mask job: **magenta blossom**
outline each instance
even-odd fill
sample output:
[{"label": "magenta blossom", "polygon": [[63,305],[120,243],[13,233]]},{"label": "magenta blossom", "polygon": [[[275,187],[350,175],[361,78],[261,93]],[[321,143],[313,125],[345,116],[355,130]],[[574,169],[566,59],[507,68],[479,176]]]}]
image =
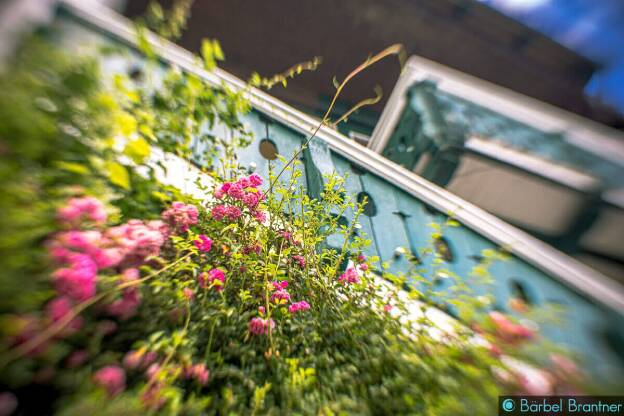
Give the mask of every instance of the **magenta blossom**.
[{"label": "magenta blossom", "polygon": [[[53,322],[57,322],[66,319],[66,316],[71,313],[73,305],[72,301],[68,297],[62,296],[54,299],[47,304],[46,311],[48,318]],[[83,320],[79,317],[75,317],[66,325],[65,332],[69,334],[79,330],[83,324]]]},{"label": "magenta blossom", "polygon": [[293,255],[292,258],[293,261],[297,263],[298,263],[299,267],[303,269],[304,267],[305,269],[306,262],[305,258],[303,256],[299,255]]},{"label": "magenta blossom", "polygon": [[266,213],[262,211],[255,211],[254,210],[253,215],[256,220],[257,221],[262,224],[266,223],[267,217]]},{"label": "magenta blossom", "polygon": [[218,188],[214,191],[214,195],[216,199],[222,199],[227,193],[232,184],[227,182],[225,183],[224,183]]},{"label": "magenta blossom", "polygon": [[202,234],[200,235],[199,235],[197,240],[194,240],[194,243],[200,252],[208,252],[211,250],[212,244],[212,240],[203,234]]},{"label": "magenta blossom", "polygon": [[300,311],[306,311],[310,309],[310,305],[305,301],[298,301],[300,302],[295,302],[290,305],[288,309],[288,311],[292,314],[294,314]]},{"label": "magenta blossom", "polygon": [[193,290],[190,288],[187,287],[183,289],[183,295],[185,299],[189,300],[189,301],[193,299],[195,294]]},{"label": "magenta blossom", "polygon": [[188,205],[178,201],[173,203],[171,207],[163,212],[161,216],[163,220],[172,228],[185,233],[191,225],[197,224],[198,220],[198,210],[194,205],[188,204]]},{"label": "magenta blossom", "polygon": [[284,289],[280,289],[273,292],[270,299],[271,301],[279,304],[283,304],[287,303],[290,299],[290,294]]},{"label": "magenta blossom", "polygon": [[217,268],[213,268],[208,272],[201,273],[198,277],[200,286],[203,288],[207,288],[213,286],[216,291],[219,292],[223,290],[225,281],[225,273],[221,270]]},{"label": "magenta blossom", "polygon": [[273,319],[264,319],[259,317],[255,317],[250,320],[249,325],[249,331],[254,335],[266,335],[275,328],[275,323]]},{"label": "magenta blossom", "polygon": [[191,378],[196,380],[200,385],[206,385],[209,379],[209,371],[203,363],[199,363],[184,369],[184,374],[186,378]]},{"label": "magenta blossom", "polygon": [[357,261],[359,263],[364,263],[366,260],[366,256],[362,254],[360,254],[359,256],[358,254]]},{"label": "magenta blossom", "polygon": [[88,300],[96,294],[96,279],[97,267],[93,260],[88,255],[76,253],[73,253],[68,256],[68,267],[62,268],[57,270],[53,273],[55,288],[61,294],[66,295],[75,300],[80,301]]},{"label": "magenta blossom", "polygon": [[259,196],[257,193],[253,192],[248,192],[243,196],[242,200],[246,207],[247,206],[250,210],[254,210],[259,201]]},{"label": "magenta blossom", "polygon": [[243,187],[240,183],[235,183],[230,186],[227,192],[227,195],[236,200],[242,200],[245,195],[245,193]]},{"label": "magenta blossom", "polygon": [[115,365],[111,365],[102,368],[95,373],[93,377],[94,382],[100,387],[104,388],[110,396],[114,396],[122,392],[125,388],[125,371],[120,367]]},{"label": "magenta blossom", "polygon": [[285,280],[283,281],[275,281],[271,282],[271,285],[274,287],[272,288],[278,290],[281,289],[285,289],[287,288],[289,284],[287,280],[286,282]]},{"label": "magenta blossom", "polygon": [[339,277],[339,282],[344,283],[352,284],[356,284],[360,282],[360,279],[357,272],[354,267],[350,267]]},{"label": "magenta blossom", "polygon": [[254,173],[255,174],[251,174],[248,178],[251,187],[252,187],[256,188],[262,185],[263,181],[263,180],[259,175]]},{"label": "magenta blossom", "polygon": [[367,271],[368,269],[368,265],[364,263],[362,264],[360,264],[359,267],[361,271]]},{"label": "magenta blossom", "polygon": [[87,220],[99,225],[106,223],[107,215],[103,205],[100,201],[92,197],[84,197],[82,198],[73,198],[68,201],[66,206],[63,207],[58,210],[57,215],[60,222],[72,226],[79,226],[83,220]]}]

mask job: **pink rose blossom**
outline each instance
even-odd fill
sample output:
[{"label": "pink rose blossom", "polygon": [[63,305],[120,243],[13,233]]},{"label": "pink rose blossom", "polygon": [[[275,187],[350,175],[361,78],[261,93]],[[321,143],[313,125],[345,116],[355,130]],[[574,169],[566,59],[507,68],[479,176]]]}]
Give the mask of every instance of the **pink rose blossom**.
[{"label": "pink rose blossom", "polygon": [[271,302],[276,302],[274,303],[282,304],[287,303],[290,299],[290,294],[284,289],[280,289],[275,291],[274,291],[271,296]]},{"label": "pink rose blossom", "polygon": [[194,240],[194,243],[198,250],[202,252],[208,252],[211,250],[212,244],[212,240],[203,234],[199,235],[197,240]]},{"label": "pink rose blossom", "polygon": [[204,272],[198,276],[200,286],[205,289],[211,286],[214,286],[215,291],[219,292],[223,290],[225,281],[225,275],[223,271],[217,268],[213,268],[208,273]]},{"label": "pink rose blossom", "polygon": [[238,183],[236,183],[229,187],[229,188],[227,192],[227,195],[236,200],[242,200],[245,194],[243,187]]},{"label": "pink rose blossom", "polygon": [[161,216],[164,222],[168,224],[172,228],[185,233],[191,225],[197,224],[198,220],[198,210],[194,205],[188,204],[188,205],[178,201],[173,203],[170,208],[164,211]]},{"label": "pink rose blossom", "polygon": [[249,176],[248,179],[250,183],[250,186],[256,188],[262,185],[263,181],[263,180],[259,175],[254,173]]},{"label": "pink rose blossom", "polygon": [[211,211],[211,214],[212,218],[218,221],[222,220],[225,216],[227,212],[226,206],[224,205],[218,205],[214,207],[213,207]]},{"label": "pink rose blossom", "polygon": [[384,312],[388,313],[389,312],[393,309],[393,306],[389,304],[385,304],[387,305],[384,305]]},{"label": "pink rose blossom", "polygon": [[239,179],[236,184],[240,186],[240,187],[244,189],[250,187],[251,187],[251,183],[249,179],[245,177],[243,177]]},{"label": "pink rose blossom", "polygon": [[364,263],[366,260],[366,256],[361,254],[359,256],[358,254],[357,261],[359,263]]},{"label": "pink rose blossom", "polygon": [[266,319],[255,317],[250,320],[249,325],[249,331],[254,335],[266,335],[275,328],[275,323],[273,319]]},{"label": "pink rose blossom", "polygon": [[306,264],[306,261],[304,257],[300,255],[293,255],[292,258],[294,262],[298,263],[298,264],[301,269],[304,269]]},{"label": "pink rose blossom", "polygon": [[96,291],[96,279],[97,267],[93,260],[88,255],[76,253],[73,253],[68,256],[68,267],[62,268],[55,271],[53,275],[55,287],[59,294],[65,295],[77,301],[83,301],[89,299],[95,295]]},{"label": "pink rose blossom", "polygon": [[355,268],[351,267],[350,267],[339,277],[339,282],[344,283],[352,284],[356,284],[360,282],[360,279]]},{"label": "pink rose blossom", "polygon": [[275,290],[284,289],[286,289],[287,288],[289,284],[287,280],[286,282],[285,280],[283,281],[275,281],[271,282],[271,284]]},{"label": "pink rose blossom", "polygon": [[368,265],[364,263],[362,264],[360,264],[359,267],[361,271],[367,271],[368,269]]},{"label": "pink rose blossom", "polygon": [[253,215],[256,220],[257,221],[262,224],[266,223],[267,217],[265,212],[261,211],[255,211],[254,210]]},{"label": "pink rose blossom", "polygon": [[185,376],[188,378],[192,378],[196,380],[200,385],[206,385],[209,379],[209,371],[203,363],[199,363],[201,364],[196,364],[192,366],[185,369]]},{"label": "pink rose blossom", "polygon": [[241,209],[235,206],[228,206],[226,209],[226,216],[227,216],[229,220],[233,221],[238,219],[242,214]]},{"label": "pink rose blossom", "polygon": [[187,287],[183,289],[183,296],[189,301],[193,299],[195,294],[193,290]]},{"label": "pink rose blossom", "polygon": [[259,201],[259,196],[257,193],[253,192],[249,192],[244,195],[242,200],[246,207],[247,206],[250,210],[254,210],[257,205]]},{"label": "pink rose blossom", "polygon": [[94,382],[100,387],[105,389],[110,396],[114,396],[122,392],[125,388],[125,371],[120,367],[115,365],[111,365],[102,368],[95,373],[93,377]]},{"label": "pink rose blossom", "polygon": [[288,309],[291,314],[298,313],[296,312],[302,311],[306,311],[310,309],[310,305],[305,301],[300,301],[291,304]]},{"label": "pink rose blossom", "polygon": [[[51,322],[57,322],[65,319],[66,316],[71,312],[73,305],[72,301],[67,297],[62,296],[54,299],[46,305],[46,313]],[[81,327],[83,323],[83,319],[79,317],[74,317],[65,328],[65,332],[68,334],[78,331]]]},{"label": "pink rose blossom", "polygon": [[59,221],[70,226],[80,226],[83,221],[87,220],[99,225],[106,223],[107,215],[103,205],[100,201],[92,197],[84,197],[82,198],[73,198],[68,201],[66,205],[58,210],[57,215]]}]

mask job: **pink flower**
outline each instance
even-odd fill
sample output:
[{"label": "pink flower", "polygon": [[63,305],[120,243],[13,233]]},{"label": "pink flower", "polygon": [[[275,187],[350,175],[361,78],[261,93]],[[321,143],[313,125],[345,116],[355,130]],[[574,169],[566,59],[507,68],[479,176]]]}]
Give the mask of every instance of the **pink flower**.
[{"label": "pink flower", "polygon": [[522,368],[513,369],[515,374],[522,394],[527,395],[531,395],[544,396],[553,394],[554,388],[554,380],[551,374],[543,370],[523,366]]},{"label": "pink flower", "polygon": [[387,305],[384,305],[384,312],[388,313],[389,312],[393,309],[393,306],[389,304],[385,304]]},{"label": "pink flower", "polygon": [[217,268],[213,268],[208,273],[204,272],[198,276],[200,286],[205,289],[206,288],[213,286],[216,291],[219,292],[223,290],[225,281],[225,275],[223,271]]},{"label": "pink flower", "polygon": [[364,263],[366,260],[366,256],[361,254],[359,256],[358,254],[357,261],[359,263]]},{"label": "pink flower", "polygon": [[199,363],[201,364],[196,364],[191,367],[186,369],[185,373],[188,378],[193,378],[201,385],[206,385],[209,379],[209,371],[203,363]]},{"label": "pink flower", "polygon": [[306,261],[304,257],[300,255],[293,255],[292,257],[293,261],[294,261],[300,265],[298,266],[302,269],[304,269],[306,264]]},{"label": "pink flower", "polygon": [[266,335],[275,328],[275,323],[273,319],[266,319],[255,317],[250,320],[249,325],[249,331],[254,335]]},{"label": "pink flower", "polygon": [[288,309],[291,314],[293,314],[300,311],[306,311],[310,309],[310,305],[305,301],[300,301],[291,304]]},{"label": "pink flower", "polygon": [[265,308],[264,306],[260,306],[258,309],[258,311],[260,314],[264,314],[265,312]]},{"label": "pink flower", "polygon": [[253,214],[254,218],[260,223],[264,224],[266,222],[267,218],[266,213],[262,211],[254,211]]},{"label": "pink flower", "polygon": [[227,216],[229,220],[233,221],[239,218],[242,214],[241,209],[235,206],[228,206],[226,209],[226,216]]},{"label": "pink flower", "polygon": [[284,289],[279,289],[272,293],[271,298],[271,302],[274,302],[279,304],[283,304],[287,303],[290,299],[290,294]]},{"label": "pink flower", "polygon": [[208,252],[211,250],[212,244],[212,240],[203,234],[199,235],[198,240],[194,240],[194,243],[198,250],[202,252]]},{"label": "pink flower", "polygon": [[86,362],[89,357],[89,352],[86,350],[76,350],[66,359],[66,364],[68,368],[75,368],[80,366]]},{"label": "pink flower", "polygon": [[513,323],[511,320],[501,313],[496,311],[488,313],[490,318],[495,327],[496,332],[499,337],[505,341],[513,343],[520,340],[532,338],[535,334],[532,330],[522,325]]},{"label": "pink flower", "polygon": [[182,232],[186,232],[191,225],[197,224],[198,220],[198,209],[193,205],[189,204],[187,205],[179,201],[173,203],[172,206],[161,214],[162,219],[173,229],[176,229]]},{"label": "pink flower", "polygon": [[355,268],[351,267],[350,267],[339,277],[339,282],[343,283],[356,284],[360,282],[360,279]]},{"label": "pink flower", "polygon": [[227,193],[232,184],[228,182],[224,183],[218,188],[214,191],[214,195],[216,199],[222,199]]},{"label": "pink flower", "polygon": [[250,187],[251,187],[251,183],[249,179],[245,177],[241,177],[237,182],[237,183],[240,187],[244,189]]},{"label": "pink flower", "polygon": [[256,188],[262,185],[263,181],[263,180],[259,175],[254,173],[249,176],[248,179],[250,183],[250,186]]},{"label": "pink flower", "polygon": [[141,302],[140,293],[136,287],[132,287],[123,291],[121,299],[116,300],[107,306],[107,310],[110,315],[115,316],[123,320],[125,320],[135,315]]},{"label": "pink flower", "polygon": [[236,200],[242,200],[245,194],[244,191],[243,187],[238,183],[234,183],[236,184],[231,185],[227,191],[227,195]]},{"label": "pink flower", "polygon": [[189,301],[193,299],[195,294],[193,290],[187,287],[183,289],[183,296]]},{"label": "pink flower", "polygon": [[245,205],[251,210],[254,210],[259,201],[259,196],[257,193],[253,192],[249,192],[244,195],[242,200]]},{"label": "pink flower", "polygon": [[159,372],[161,368],[160,364],[158,363],[152,363],[147,369],[145,374],[148,379],[149,380],[150,380],[156,376]]},{"label": "pink flower", "polygon": [[368,269],[368,265],[364,263],[362,264],[360,264],[359,267],[361,271],[367,271]]},{"label": "pink flower", "polygon": [[105,389],[110,396],[114,396],[122,392],[125,388],[125,371],[120,367],[115,365],[111,365],[102,368],[95,373],[93,377],[94,382],[100,387]]},{"label": "pink flower", "polygon": [[53,274],[55,287],[59,294],[66,295],[75,300],[82,301],[89,299],[95,295],[96,289],[96,278],[97,266],[90,257],[84,254],[73,253],[68,256],[68,267],[63,268],[56,270]]},{"label": "pink flower", "polygon": [[213,207],[211,211],[211,214],[212,218],[218,221],[222,220],[225,216],[227,212],[226,206],[224,205],[218,205],[214,207]]},{"label": "pink flower", "polygon": [[289,284],[288,281],[274,281],[270,283],[273,285],[273,289],[279,290],[280,289],[285,289],[287,288]]},{"label": "pink flower", "polygon": [[59,209],[57,213],[57,218],[61,222],[71,226],[77,226],[81,225],[82,221],[88,220],[98,225],[105,224],[107,217],[107,215],[103,205],[100,201],[92,197],[85,197],[81,198],[73,198],[68,201],[66,206]]},{"label": "pink flower", "polygon": [[[46,313],[51,322],[57,322],[65,319],[66,316],[71,313],[73,305],[72,301],[68,297],[62,296],[54,299],[46,305]],[[75,317],[65,327],[66,333],[69,334],[79,330],[84,322],[81,317]]]}]

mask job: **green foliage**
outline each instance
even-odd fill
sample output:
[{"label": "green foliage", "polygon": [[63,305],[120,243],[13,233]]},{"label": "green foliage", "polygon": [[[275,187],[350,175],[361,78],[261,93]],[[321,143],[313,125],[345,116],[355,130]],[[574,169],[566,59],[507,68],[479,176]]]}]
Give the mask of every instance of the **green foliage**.
[{"label": "green foliage", "polygon": [[[173,233],[158,255],[142,263],[140,281],[120,283],[121,268],[104,269],[98,277],[98,296],[80,312],[85,325],[75,333],[50,335],[49,346],[40,356],[18,355],[9,339],[23,317],[39,316],[54,293],[43,241],[59,229],[54,219],[56,209],[70,196],[94,195],[108,204],[113,225],[132,218],[153,219],[174,201],[194,202],[174,188],[159,185],[150,158],[156,148],[203,165],[215,182],[209,187],[197,184],[208,195],[224,182],[236,180],[241,175],[233,154],[250,139],[239,118],[251,108],[242,91],[213,88],[196,75],[168,68],[160,83],[152,82],[151,71],[161,69],[155,61],[148,61],[143,82],[116,75],[110,85],[102,85],[95,60],[65,56],[40,39],[28,40],[0,81],[0,132],[2,159],[0,178],[2,289],[2,383],[14,389],[29,385],[47,368],[55,373],[44,382],[57,396],[54,404],[60,414],[257,414],[414,414],[433,415],[494,413],[500,393],[518,391],[517,379],[503,381],[495,375],[509,368],[487,347],[501,344],[505,353],[535,365],[548,365],[543,356],[546,346],[524,351],[519,343],[501,342],[486,314],[490,306],[488,296],[472,296],[465,279],[472,278],[486,286],[491,279],[487,267],[506,256],[498,251],[483,253],[485,259],[469,278],[456,276],[446,268],[443,253],[434,248],[446,228],[460,225],[451,219],[444,225],[434,224],[430,245],[419,253],[406,253],[414,267],[398,276],[375,268],[378,258],[358,258],[371,241],[354,232],[365,203],[358,204],[346,193],[343,177],[326,175],[320,199],[313,199],[300,188],[301,162],[293,157],[280,172],[265,178],[267,198],[254,209],[269,213],[267,223],[256,222],[249,207],[234,201],[243,214],[229,223],[214,218],[210,211],[222,202],[212,197],[198,202],[199,219],[189,230]],[[93,382],[93,373],[105,365],[120,364],[129,350],[156,354],[160,368],[147,378],[144,368],[128,368],[125,392],[109,398]],[[125,284],[140,290],[141,303],[137,314],[127,319],[115,318],[116,331],[102,331],[111,321],[104,307],[119,298]],[[307,301],[311,309],[292,314],[287,301],[272,300],[275,281],[287,281],[291,301]],[[459,318],[446,330],[429,316],[429,306],[448,306]],[[224,56],[215,41],[206,41],[201,50],[208,70]],[[204,364],[210,372],[208,383],[199,383],[184,375],[191,364]],[[201,284],[200,276],[217,267],[225,273],[224,286]],[[252,318],[274,320],[275,328],[265,334],[254,334],[249,325]],[[358,281],[347,283],[340,279],[346,262],[359,267]],[[436,278],[451,278],[455,284],[445,294],[433,289]],[[88,352],[88,360],[73,368],[67,358],[78,350]],[[233,138],[217,137],[206,132],[218,123],[227,127]],[[210,252],[201,252],[194,243],[202,234],[213,240]],[[339,248],[327,247],[327,238],[338,235],[343,241]],[[164,25],[161,11],[153,5],[152,18]],[[339,218],[352,211],[349,225],[340,224]],[[155,394],[157,406],[145,404],[148,395]],[[174,26],[162,28],[164,34],[178,35]],[[485,342],[476,342],[475,325]],[[380,59],[379,55],[366,62],[366,67]],[[431,259],[428,269],[420,261]],[[147,58],[153,57],[144,43]],[[199,146],[206,153],[194,154]]]}]

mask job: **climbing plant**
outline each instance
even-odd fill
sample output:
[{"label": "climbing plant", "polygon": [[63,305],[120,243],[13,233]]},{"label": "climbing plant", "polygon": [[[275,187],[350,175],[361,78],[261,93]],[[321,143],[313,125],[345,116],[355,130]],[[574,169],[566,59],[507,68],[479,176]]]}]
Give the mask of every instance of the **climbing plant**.
[{"label": "climbing plant", "polygon": [[[53,412],[66,415],[173,414],[494,414],[499,393],[570,393],[582,387],[582,375],[570,359],[542,341],[536,330],[498,312],[490,312],[491,298],[469,295],[466,278],[487,284],[489,265],[506,257],[498,251],[488,251],[471,276],[458,277],[448,299],[457,320],[438,311],[431,278],[444,269],[444,257],[433,248],[445,227],[433,229],[431,248],[423,248],[418,257],[433,256],[433,270],[424,270],[415,257],[411,271],[396,276],[361,252],[371,242],[354,230],[366,201],[358,203],[345,193],[343,177],[326,176],[321,197],[313,199],[299,186],[300,162],[296,156],[314,138],[313,134],[290,160],[282,159],[283,168],[265,178],[240,170],[234,151],[252,139],[240,120],[251,108],[243,89],[215,88],[196,75],[169,67],[156,89],[151,77],[159,67],[142,31],[142,51],[149,63],[131,75],[116,74],[104,83],[96,59],[68,55],[52,46],[51,33],[26,39],[0,78],[0,211],[0,290],[1,300],[0,408],[36,414]],[[156,174],[168,167],[153,155],[156,149],[199,165],[210,182],[197,184],[201,199],[160,183]],[[224,56],[216,41],[205,41],[199,61],[209,71]],[[396,50],[395,46],[368,60],[337,86],[337,95],[356,73]],[[226,126],[230,136],[216,137],[205,132],[216,122]],[[324,243],[331,234],[343,237],[339,251]],[[348,226],[340,225],[335,213],[355,212]],[[251,85],[272,86],[278,78],[252,78]]]}]

